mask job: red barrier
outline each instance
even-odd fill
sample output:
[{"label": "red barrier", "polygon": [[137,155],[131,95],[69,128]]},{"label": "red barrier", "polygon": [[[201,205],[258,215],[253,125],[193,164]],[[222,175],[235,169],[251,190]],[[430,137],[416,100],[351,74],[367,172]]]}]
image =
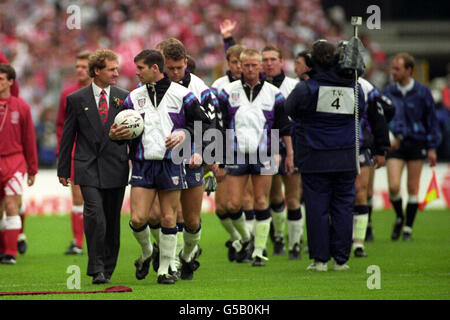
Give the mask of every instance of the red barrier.
[{"label": "red barrier", "polygon": [[441,186],[441,194],[442,194],[446,204],[446,208],[450,208],[450,169],[449,169],[446,174],[444,178],[442,180],[440,184]]}]

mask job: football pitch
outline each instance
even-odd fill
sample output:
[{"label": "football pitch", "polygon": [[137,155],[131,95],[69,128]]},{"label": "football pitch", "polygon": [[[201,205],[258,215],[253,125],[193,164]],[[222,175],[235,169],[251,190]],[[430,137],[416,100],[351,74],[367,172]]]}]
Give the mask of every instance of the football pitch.
[{"label": "football pitch", "polygon": [[[351,258],[348,263],[351,269],[346,271],[333,271],[329,262],[329,272],[310,272],[305,270],[310,263],[308,255],[302,251],[302,260],[288,260],[287,256],[272,256],[273,246],[269,239],[268,246],[269,260],[264,267],[253,267],[249,264],[229,263],[225,243],[228,237],[214,214],[202,214],[202,238],[200,242],[203,252],[199,259],[200,267],[195,273],[192,281],[179,280],[175,285],[157,285],[156,274],[151,270],[145,280],[136,280],[134,262],[140,251],[128,225],[129,215],[123,213],[121,223],[121,245],[117,268],[109,285],[91,285],[91,277],[86,276],[87,252],[80,256],[67,256],[63,254],[71,239],[70,216],[30,216],[26,218],[25,229],[28,241],[28,251],[23,255],[19,255],[16,265],[0,265],[0,292],[43,291],[73,291],[75,294],[0,296],[0,300],[117,300],[348,300],[450,300],[450,215],[448,210],[427,210],[417,214],[412,242],[401,241],[393,242],[390,237],[394,216],[393,211],[375,211],[373,215],[375,241],[366,244],[367,258]],[[80,289],[68,289],[67,279],[72,275],[66,271],[73,264],[81,269]],[[128,286],[133,292],[82,294],[76,291],[103,290],[111,286]]]}]

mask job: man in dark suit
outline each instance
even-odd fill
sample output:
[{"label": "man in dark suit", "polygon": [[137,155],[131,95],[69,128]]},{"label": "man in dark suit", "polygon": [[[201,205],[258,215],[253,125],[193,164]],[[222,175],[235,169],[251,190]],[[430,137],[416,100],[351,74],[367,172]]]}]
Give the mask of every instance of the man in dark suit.
[{"label": "man in dark suit", "polygon": [[98,50],[89,57],[89,73],[93,79],[93,83],[67,96],[67,114],[61,139],[57,173],[61,184],[65,186],[69,185],[71,166],[71,154],[74,141],[76,138],[76,147],[74,157],[74,184],[80,185],[82,194],[85,201],[83,216],[88,253],[88,262],[87,275],[92,276],[94,284],[110,283],[110,278],[116,265],[120,243],[120,213],[129,172],[127,144],[123,142],[112,141],[107,135],[117,113],[123,110],[122,103],[128,95],[127,91],[114,86],[118,75],[118,61],[117,56],[112,50]]}]

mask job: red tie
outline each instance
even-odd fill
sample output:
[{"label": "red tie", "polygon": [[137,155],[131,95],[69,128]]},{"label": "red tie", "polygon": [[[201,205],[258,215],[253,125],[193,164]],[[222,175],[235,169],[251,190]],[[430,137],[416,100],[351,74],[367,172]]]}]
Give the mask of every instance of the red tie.
[{"label": "red tie", "polygon": [[105,128],[106,123],[108,116],[108,106],[105,94],[106,92],[103,90],[102,89],[99,101],[99,105],[98,110],[101,122],[102,122],[103,128]]}]

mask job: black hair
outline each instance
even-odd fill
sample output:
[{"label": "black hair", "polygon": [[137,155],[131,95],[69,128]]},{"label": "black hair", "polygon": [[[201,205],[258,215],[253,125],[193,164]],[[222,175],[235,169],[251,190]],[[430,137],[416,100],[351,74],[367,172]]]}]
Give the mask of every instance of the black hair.
[{"label": "black hair", "polygon": [[2,73],[6,74],[7,78],[7,80],[15,80],[16,78],[16,73],[14,68],[9,64],[0,64],[0,73]]},{"label": "black hair", "polygon": [[138,61],[143,60],[145,64],[149,67],[153,66],[155,63],[158,67],[160,72],[163,72],[164,68],[164,58],[160,51],[152,49],[153,50],[147,49],[141,52],[137,55],[135,56],[134,60],[135,64]]},{"label": "black hair", "polygon": [[311,60],[313,65],[317,65],[326,68],[331,68],[336,62],[335,58],[335,54],[336,46],[333,44],[325,40],[319,40],[314,42],[312,46],[311,53]]}]

